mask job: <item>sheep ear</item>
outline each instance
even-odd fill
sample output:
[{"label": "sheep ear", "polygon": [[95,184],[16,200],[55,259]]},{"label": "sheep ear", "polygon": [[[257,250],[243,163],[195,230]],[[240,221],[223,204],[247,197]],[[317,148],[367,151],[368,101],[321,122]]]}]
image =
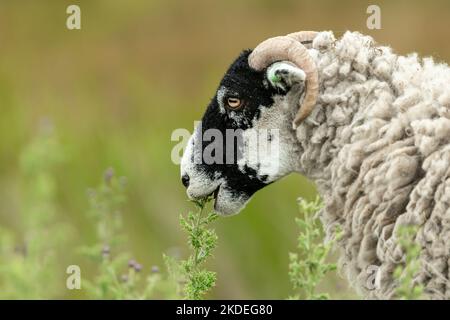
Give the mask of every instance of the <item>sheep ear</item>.
[{"label": "sheep ear", "polygon": [[296,84],[301,84],[305,82],[306,76],[304,71],[293,64],[292,63],[283,61],[284,62],[276,62],[271,65],[267,68],[266,75],[267,79],[272,86],[286,91]]}]

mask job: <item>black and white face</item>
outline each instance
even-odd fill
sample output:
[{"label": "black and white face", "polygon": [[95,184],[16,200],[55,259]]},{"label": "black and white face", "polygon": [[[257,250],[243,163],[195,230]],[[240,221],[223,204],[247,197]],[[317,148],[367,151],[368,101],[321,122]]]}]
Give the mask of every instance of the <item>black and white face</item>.
[{"label": "black and white face", "polygon": [[249,51],[244,51],[230,67],[221,82],[214,97],[208,106],[200,124],[196,128],[187,145],[181,164],[182,183],[186,186],[188,196],[193,200],[213,194],[215,198],[215,210],[220,214],[227,215],[237,213],[242,209],[254,193],[267,185],[296,170],[300,154],[295,132],[292,128],[292,121],[297,111],[299,99],[304,91],[305,72],[288,62],[276,62],[263,71],[256,71],[250,68],[248,61]]}]

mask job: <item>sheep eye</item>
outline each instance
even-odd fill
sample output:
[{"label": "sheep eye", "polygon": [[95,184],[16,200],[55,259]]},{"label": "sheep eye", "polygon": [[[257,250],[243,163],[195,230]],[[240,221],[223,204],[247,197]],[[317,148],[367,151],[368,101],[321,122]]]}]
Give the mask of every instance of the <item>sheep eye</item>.
[{"label": "sheep eye", "polygon": [[227,105],[231,110],[235,110],[239,109],[242,105],[242,100],[238,98],[233,97],[229,97],[228,99],[227,97]]}]

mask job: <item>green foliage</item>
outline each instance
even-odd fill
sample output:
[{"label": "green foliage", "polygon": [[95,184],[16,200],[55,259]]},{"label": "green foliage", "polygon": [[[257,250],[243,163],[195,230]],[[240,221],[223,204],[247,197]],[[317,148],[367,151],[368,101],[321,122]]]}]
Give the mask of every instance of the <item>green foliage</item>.
[{"label": "green foliage", "polygon": [[198,209],[196,213],[189,212],[186,217],[180,215],[180,224],[188,235],[188,243],[192,251],[190,256],[186,260],[178,261],[172,258],[165,256],[166,263],[169,271],[173,279],[180,284],[179,292],[182,292],[183,297],[190,300],[199,300],[203,298],[205,294],[215,286],[216,278],[216,273],[211,271],[206,270],[203,266],[208,257],[212,256],[212,252],[217,245],[217,236],[214,230],[207,227],[219,216],[213,212],[205,216],[203,214],[206,204],[210,201],[210,197],[194,202]]},{"label": "green foliage", "polygon": [[[112,169],[108,169],[105,173],[101,184],[97,188],[88,190],[89,205],[88,218],[95,225],[96,239],[92,245],[78,246],[77,252],[87,258],[96,270],[93,275],[83,272],[81,297],[92,299],[177,299],[181,298],[199,299],[215,285],[216,274],[203,268],[204,262],[211,254],[217,243],[217,234],[206,227],[217,218],[216,214],[211,213],[204,217],[202,214],[208,199],[195,202],[199,211],[180,218],[181,227],[188,232],[188,242],[194,253],[186,260],[178,261],[171,257],[164,257],[168,270],[168,275],[162,274],[156,265],[144,272],[145,268],[131,257],[124,231],[123,220],[123,212],[127,201],[126,190],[126,181],[124,177],[117,177]],[[62,298],[68,295],[65,270],[69,264],[66,260],[73,262],[74,254],[73,250],[74,232],[58,215],[57,194],[57,169],[65,161],[64,152],[50,124],[46,122],[22,153],[20,159],[20,166],[23,179],[21,216],[20,223],[21,232],[15,232],[9,228],[0,228],[0,299],[47,299]],[[83,265],[82,270],[90,269]]]},{"label": "green foliage", "polygon": [[50,123],[46,121],[42,122],[34,139],[23,151],[20,156],[21,184],[21,211],[19,225],[19,231],[14,232],[10,229],[0,228],[0,299],[35,299],[60,297],[61,287],[65,284],[62,261],[58,256],[66,247],[72,236],[72,230],[64,223],[58,222],[55,218],[59,209],[56,202],[57,188],[56,170],[64,161],[64,153],[58,138],[55,134]]},{"label": "green foliage", "polygon": [[336,265],[332,263],[327,263],[327,258],[339,235],[339,232],[333,240],[323,243],[323,231],[322,226],[315,214],[321,209],[322,204],[318,196],[314,202],[308,202],[303,199],[299,199],[299,207],[303,215],[302,219],[296,217],[296,222],[300,230],[300,234],[298,238],[298,247],[299,253],[289,253],[289,276],[294,289],[300,292],[290,299],[328,299],[329,295],[325,293],[315,293],[317,286],[329,272],[336,270]]},{"label": "green foliage", "polygon": [[420,254],[420,247],[414,240],[417,230],[416,226],[401,226],[398,230],[397,234],[398,238],[398,242],[405,254],[405,258],[404,265],[398,266],[394,272],[394,278],[399,282],[396,291],[396,295],[398,299],[411,300],[423,299],[423,286],[414,282],[415,278],[421,267],[419,258]]},{"label": "green foliage", "polygon": [[124,177],[117,178],[112,169],[108,169],[105,173],[102,184],[97,188],[89,191],[90,209],[89,213],[92,220],[96,225],[98,243],[91,246],[81,247],[80,252],[98,264],[98,272],[93,281],[84,280],[83,285],[89,298],[100,299],[144,299],[163,298],[176,298],[175,287],[161,274],[156,266],[152,267],[148,275],[143,274],[143,266],[130,257],[129,253],[126,248],[125,237],[123,233],[122,209],[126,201],[125,189],[126,181]]},{"label": "green foliage", "polygon": [[[78,253],[87,258],[90,262],[82,266],[82,270],[91,270],[88,265],[93,265],[94,272],[83,272],[81,297],[91,299],[202,299],[215,285],[217,276],[215,272],[206,269],[205,265],[216,247],[218,239],[216,233],[210,226],[218,217],[215,213],[204,214],[211,198],[194,201],[198,211],[180,216],[180,225],[186,233],[191,253],[184,261],[170,256],[163,256],[168,274],[162,273],[156,265],[147,270],[132,258],[132,251],[129,247],[123,224],[124,209],[127,203],[126,182],[125,177],[117,177],[112,169],[107,169],[99,187],[88,191],[89,208],[88,217],[95,227],[96,239],[92,245],[78,246]],[[74,256],[73,247],[73,230],[58,217],[57,188],[57,170],[65,160],[64,151],[50,125],[46,122],[37,135],[21,154],[20,165],[23,180],[21,218],[23,234],[6,229],[0,229],[0,298],[20,298],[41,299],[64,298],[69,294],[65,285],[65,269]],[[300,201],[300,209],[305,217],[296,220],[301,232],[298,245],[299,252],[290,254],[289,274],[294,288],[300,292],[293,298],[322,299],[329,297],[324,294],[316,294],[315,290],[318,284],[328,272],[335,269],[335,265],[326,263],[326,259],[334,242],[320,243],[323,233],[319,222],[313,215],[322,207],[318,199],[313,202]]]}]

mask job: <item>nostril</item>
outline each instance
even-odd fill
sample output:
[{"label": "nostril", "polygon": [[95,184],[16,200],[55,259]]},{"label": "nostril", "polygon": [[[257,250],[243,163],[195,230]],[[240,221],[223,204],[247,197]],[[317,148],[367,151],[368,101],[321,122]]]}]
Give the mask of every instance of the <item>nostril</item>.
[{"label": "nostril", "polygon": [[182,180],[182,184],[187,188],[189,185],[190,178],[189,177],[187,174],[184,174],[181,179]]}]

